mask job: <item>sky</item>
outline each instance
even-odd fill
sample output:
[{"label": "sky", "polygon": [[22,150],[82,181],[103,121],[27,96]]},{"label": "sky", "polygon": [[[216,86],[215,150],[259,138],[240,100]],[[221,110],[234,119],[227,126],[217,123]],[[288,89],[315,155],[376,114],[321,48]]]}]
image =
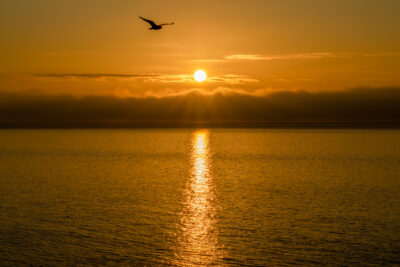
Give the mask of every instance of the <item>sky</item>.
[{"label": "sky", "polygon": [[[399,101],[400,79],[400,42],[399,27],[400,1],[396,0],[207,0],[163,0],[141,1],[131,0],[99,1],[3,0],[0,5],[0,122],[71,121],[135,121],[361,121],[400,121]],[[166,26],[160,31],[151,31],[139,15],[159,23],[175,22],[174,26]],[[206,71],[209,78],[200,84],[193,79],[193,73],[199,69]]]}]

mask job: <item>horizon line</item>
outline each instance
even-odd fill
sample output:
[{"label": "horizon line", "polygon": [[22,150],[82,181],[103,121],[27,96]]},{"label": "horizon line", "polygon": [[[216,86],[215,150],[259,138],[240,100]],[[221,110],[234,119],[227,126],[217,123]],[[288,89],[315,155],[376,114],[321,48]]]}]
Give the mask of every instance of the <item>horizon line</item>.
[{"label": "horizon line", "polygon": [[360,129],[400,129],[400,122],[20,122],[10,123],[0,123],[0,129],[81,129],[148,129],[181,128],[254,128],[277,129]]}]

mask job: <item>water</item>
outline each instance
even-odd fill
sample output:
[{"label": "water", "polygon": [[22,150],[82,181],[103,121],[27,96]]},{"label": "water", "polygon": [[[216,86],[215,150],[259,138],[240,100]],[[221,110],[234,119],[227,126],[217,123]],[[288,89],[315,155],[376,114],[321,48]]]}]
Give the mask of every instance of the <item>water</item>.
[{"label": "water", "polygon": [[400,264],[400,130],[279,130],[257,129],[154,129],[150,130],[0,130],[0,265],[171,265],[175,266],[208,265],[389,265]]}]

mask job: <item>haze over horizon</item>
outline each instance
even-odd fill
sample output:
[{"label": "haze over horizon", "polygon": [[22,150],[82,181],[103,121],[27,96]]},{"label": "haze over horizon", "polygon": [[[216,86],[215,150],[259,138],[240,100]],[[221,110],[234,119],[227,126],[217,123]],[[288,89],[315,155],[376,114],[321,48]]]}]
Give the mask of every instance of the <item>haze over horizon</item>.
[{"label": "haze over horizon", "polygon": [[[296,1],[259,0],[243,1],[166,1],[156,0],[149,3],[142,1],[85,1],[56,2],[47,0],[1,1],[0,9],[0,124],[46,122],[308,122],[380,122],[391,123],[400,121],[400,37],[398,33],[400,2],[395,0],[316,1],[312,0]],[[175,21],[174,25],[159,31],[149,31],[146,24],[137,17],[141,16],[160,22]],[[206,71],[209,77],[202,83],[193,80],[193,73],[199,69]]]}]

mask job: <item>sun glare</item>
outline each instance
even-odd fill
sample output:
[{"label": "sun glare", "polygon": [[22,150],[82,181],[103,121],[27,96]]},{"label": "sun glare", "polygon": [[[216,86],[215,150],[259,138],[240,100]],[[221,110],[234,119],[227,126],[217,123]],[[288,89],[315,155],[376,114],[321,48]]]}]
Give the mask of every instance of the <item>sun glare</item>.
[{"label": "sun glare", "polygon": [[206,72],[202,70],[199,70],[195,72],[194,75],[194,79],[198,82],[202,82],[206,80],[207,76]]}]

